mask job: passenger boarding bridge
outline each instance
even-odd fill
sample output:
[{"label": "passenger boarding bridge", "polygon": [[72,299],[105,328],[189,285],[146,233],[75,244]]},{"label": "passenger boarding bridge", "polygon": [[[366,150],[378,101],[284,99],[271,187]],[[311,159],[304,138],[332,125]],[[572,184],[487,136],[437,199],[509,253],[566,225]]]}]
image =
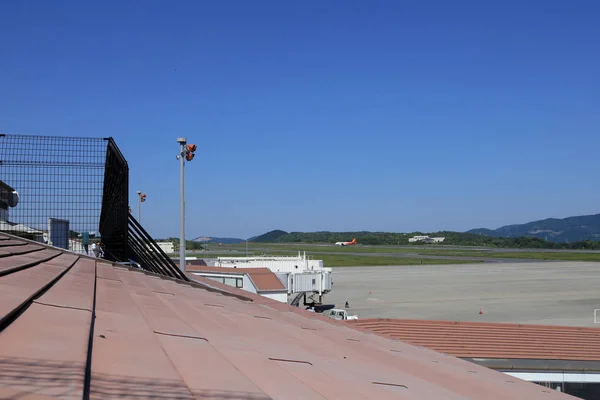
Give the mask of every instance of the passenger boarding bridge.
[{"label": "passenger boarding bridge", "polygon": [[288,296],[297,297],[304,294],[308,297],[316,295],[318,299],[317,303],[321,303],[323,295],[330,292],[332,288],[332,269],[324,267],[322,260],[314,260],[306,256],[306,252],[298,252],[298,256],[268,256],[246,257],[222,257],[212,260],[206,260],[207,264],[218,267],[235,268],[267,268],[273,272],[287,289]]}]

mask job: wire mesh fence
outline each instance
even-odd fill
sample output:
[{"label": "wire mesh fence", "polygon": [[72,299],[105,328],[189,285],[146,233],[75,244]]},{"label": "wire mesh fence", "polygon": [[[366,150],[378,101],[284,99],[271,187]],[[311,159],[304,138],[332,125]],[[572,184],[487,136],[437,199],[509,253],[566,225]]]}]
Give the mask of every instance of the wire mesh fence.
[{"label": "wire mesh fence", "polygon": [[[91,138],[48,136],[10,135],[0,134],[0,230],[11,234],[91,256],[101,256],[111,261],[129,263],[133,262],[146,270],[184,280],[189,280],[166,255],[139,223],[131,215],[128,201],[129,171],[127,161],[112,138]],[[101,248],[103,255],[93,251]]]},{"label": "wire mesh fence", "polygon": [[107,140],[102,138],[86,138],[16,135],[0,135],[0,179],[3,183],[0,189],[0,219],[0,230],[19,236],[46,243],[80,253],[86,253],[92,243],[100,240],[99,225],[102,202]]}]

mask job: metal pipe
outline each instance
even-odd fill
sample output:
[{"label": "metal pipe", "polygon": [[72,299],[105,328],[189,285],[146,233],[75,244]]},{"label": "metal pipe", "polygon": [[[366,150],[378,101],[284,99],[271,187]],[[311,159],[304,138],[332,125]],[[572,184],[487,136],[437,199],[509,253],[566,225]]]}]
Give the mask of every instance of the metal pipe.
[{"label": "metal pipe", "polygon": [[137,191],[138,199],[138,217],[137,221],[141,223],[141,192],[139,191]]},{"label": "metal pipe", "polygon": [[185,272],[186,265],[186,252],[185,229],[185,193],[184,188],[185,184],[185,180],[184,176],[185,172],[185,151],[187,140],[186,138],[178,138],[177,140],[180,145],[180,153],[179,157],[180,163],[180,253],[179,262],[181,271]]}]

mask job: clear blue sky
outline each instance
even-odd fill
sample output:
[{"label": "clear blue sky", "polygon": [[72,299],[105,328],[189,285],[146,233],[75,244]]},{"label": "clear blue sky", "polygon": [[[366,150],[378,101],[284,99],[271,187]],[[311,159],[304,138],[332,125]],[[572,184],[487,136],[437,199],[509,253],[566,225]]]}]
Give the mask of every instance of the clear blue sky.
[{"label": "clear blue sky", "polygon": [[0,132],[76,136],[113,136],[129,162],[132,205],[136,211],[135,190],[142,190],[148,197],[142,208],[142,222],[155,237],[178,235],[179,175],[176,137],[183,136],[200,147],[195,160],[187,165],[187,237],[202,235],[248,237],[274,229],[295,231],[340,230],[430,231],[443,229],[462,230],[599,212],[600,198],[598,154],[600,145],[600,3],[596,1],[316,1],[37,1],[0,1]]}]

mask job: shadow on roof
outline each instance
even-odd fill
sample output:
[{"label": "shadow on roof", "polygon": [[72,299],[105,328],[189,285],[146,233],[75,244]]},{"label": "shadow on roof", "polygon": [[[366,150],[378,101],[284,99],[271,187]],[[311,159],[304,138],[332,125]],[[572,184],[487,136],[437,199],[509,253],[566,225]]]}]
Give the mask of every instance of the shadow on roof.
[{"label": "shadow on roof", "polygon": [[[11,387],[10,399],[33,394],[42,393],[46,396],[64,398],[76,395],[84,384],[85,376],[81,373],[85,366],[75,363],[19,358],[9,358],[1,357],[0,362],[0,397],[3,398],[3,387]],[[91,398],[164,399],[183,399],[198,398],[220,400],[235,400],[239,399],[256,400],[267,400],[271,397],[246,392],[222,390],[207,390],[190,392],[187,386],[180,381],[176,381],[164,379],[144,379],[102,374],[93,374],[91,381]],[[21,386],[23,391],[18,391]]]}]

